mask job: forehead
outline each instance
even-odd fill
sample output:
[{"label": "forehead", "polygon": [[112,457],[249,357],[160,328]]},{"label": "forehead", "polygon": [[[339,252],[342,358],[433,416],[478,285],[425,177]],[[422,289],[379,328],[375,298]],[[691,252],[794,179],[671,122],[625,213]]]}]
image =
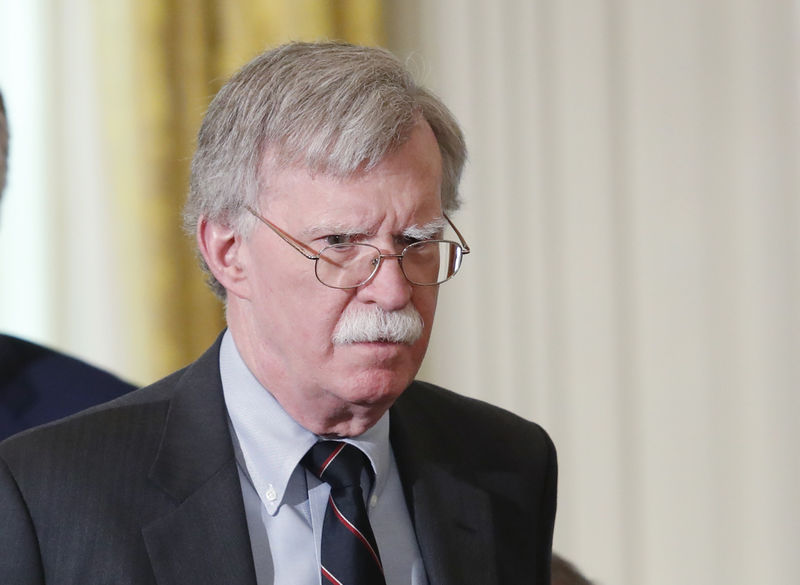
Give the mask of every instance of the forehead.
[{"label": "forehead", "polygon": [[376,221],[385,216],[395,217],[400,221],[427,222],[441,215],[442,162],[438,144],[427,123],[419,123],[406,142],[369,170],[360,170],[345,177],[314,173],[305,168],[291,167],[270,173],[268,161],[263,176],[261,202],[262,209],[276,219],[278,215],[288,218],[305,217],[312,220],[347,221]]}]

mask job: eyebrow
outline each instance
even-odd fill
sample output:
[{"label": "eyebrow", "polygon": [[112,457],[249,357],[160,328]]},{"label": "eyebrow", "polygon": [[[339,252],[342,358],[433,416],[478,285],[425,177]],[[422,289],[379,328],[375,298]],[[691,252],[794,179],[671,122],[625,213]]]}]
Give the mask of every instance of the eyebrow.
[{"label": "eyebrow", "polygon": [[[369,238],[373,237],[377,234],[373,228],[366,229],[349,226],[342,223],[335,223],[331,222],[317,225],[310,227],[304,232],[303,236],[312,239],[325,235],[334,234],[339,234],[349,236],[365,236]],[[423,240],[424,239],[430,239],[442,233],[447,226],[446,220],[442,217],[421,225],[413,225],[406,228],[401,232],[404,237]]]},{"label": "eyebrow", "polygon": [[361,235],[372,236],[372,232],[364,232],[364,230],[343,224],[335,223],[324,223],[309,227],[309,228],[304,231],[304,236],[310,239],[315,239],[322,236],[333,234],[350,236]]},{"label": "eyebrow", "polygon": [[432,238],[442,233],[448,224],[444,218],[438,218],[421,226],[413,225],[407,228],[403,231],[403,235],[408,238],[423,240]]}]

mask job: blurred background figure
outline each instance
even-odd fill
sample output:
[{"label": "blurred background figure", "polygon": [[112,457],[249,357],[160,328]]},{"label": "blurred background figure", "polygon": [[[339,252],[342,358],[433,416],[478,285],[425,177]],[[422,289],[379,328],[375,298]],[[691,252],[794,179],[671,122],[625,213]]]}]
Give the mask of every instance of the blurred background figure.
[{"label": "blurred background figure", "polygon": [[[98,403],[112,399],[130,390],[133,386],[108,373],[81,361],[50,349],[15,337],[0,334],[0,440],[25,429],[63,417]],[[0,200],[6,183],[9,143],[9,127],[3,97],[0,92]]]},{"label": "blurred background figure", "polygon": [[592,585],[591,581],[585,578],[573,564],[557,554],[552,554],[551,571],[551,585]]}]

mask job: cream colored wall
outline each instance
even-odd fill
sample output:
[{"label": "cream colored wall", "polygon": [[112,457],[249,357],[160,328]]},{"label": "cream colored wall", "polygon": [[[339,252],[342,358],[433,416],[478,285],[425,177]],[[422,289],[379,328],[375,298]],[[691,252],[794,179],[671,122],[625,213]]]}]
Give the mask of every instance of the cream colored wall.
[{"label": "cream colored wall", "polygon": [[800,570],[795,548],[800,540],[800,379],[798,361],[800,346],[800,251],[799,16],[797,3],[786,0],[521,1],[391,0],[387,11],[391,47],[411,59],[423,80],[439,92],[464,124],[472,155],[463,187],[465,206],[455,219],[473,248],[458,278],[442,288],[437,330],[421,376],[542,422],[559,448],[561,471],[556,547],[599,583],[623,585],[692,583],[735,584],[794,582]]}]

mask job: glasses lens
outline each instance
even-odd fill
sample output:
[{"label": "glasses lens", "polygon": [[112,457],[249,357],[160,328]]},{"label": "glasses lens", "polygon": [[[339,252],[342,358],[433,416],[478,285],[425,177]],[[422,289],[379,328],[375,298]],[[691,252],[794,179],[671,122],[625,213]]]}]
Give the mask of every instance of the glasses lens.
[{"label": "glasses lens", "polygon": [[319,258],[316,264],[316,276],[323,284],[335,288],[353,288],[362,284],[371,278],[377,267],[380,250],[368,244],[353,243],[338,244],[324,248],[319,254]]},{"label": "glasses lens", "polygon": [[459,244],[449,241],[423,241],[408,246],[403,253],[402,267],[408,280],[415,284],[422,285],[433,285],[443,283],[456,274],[460,267],[463,250]]},{"label": "glasses lens", "polygon": [[[369,244],[357,243],[346,243],[327,247],[322,250],[316,263],[316,274],[319,281],[330,287],[346,289],[358,287],[371,279],[377,269],[381,253],[379,249]],[[411,245],[405,248],[402,258],[402,269],[407,279],[412,283],[418,285],[435,285],[447,281],[457,273],[461,264],[463,249],[459,244],[449,241],[423,241]]]}]

